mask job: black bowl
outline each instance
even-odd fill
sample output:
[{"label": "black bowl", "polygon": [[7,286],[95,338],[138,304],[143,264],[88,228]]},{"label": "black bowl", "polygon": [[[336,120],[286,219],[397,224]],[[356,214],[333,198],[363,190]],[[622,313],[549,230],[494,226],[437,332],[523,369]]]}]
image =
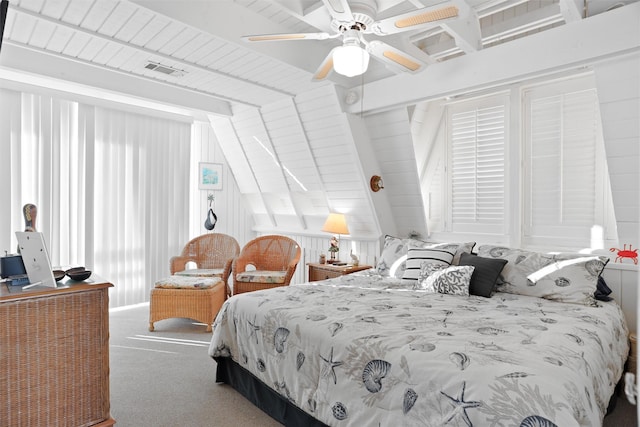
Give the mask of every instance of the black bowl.
[{"label": "black bowl", "polygon": [[66,273],[65,271],[61,270],[53,270],[53,273],[55,281],[59,281],[63,279],[65,277]]},{"label": "black bowl", "polygon": [[92,272],[89,270],[87,270],[83,267],[77,267],[67,270],[66,271],[66,275],[67,275],[73,280],[78,281],[82,281],[87,279],[91,276]]}]

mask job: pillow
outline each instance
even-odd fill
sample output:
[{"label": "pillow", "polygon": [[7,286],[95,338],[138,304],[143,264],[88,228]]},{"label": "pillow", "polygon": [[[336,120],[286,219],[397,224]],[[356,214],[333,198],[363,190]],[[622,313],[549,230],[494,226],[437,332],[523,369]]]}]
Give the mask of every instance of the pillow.
[{"label": "pillow", "polygon": [[408,280],[416,282],[420,276],[420,272],[426,265],[431,264],[442,267],[448,267],[451,263],[455,253],[442,249],[418,248],[409,248],[408,251],[406,263],[406,268],[402,277],[403,281]]},{"label": "pillow", "polygon": [[454,253],[454,258],[451,265],[459,265],[460,257],[462,253],[471,253],[476,243],[477,242],[452,243],[447,242],[443,243],[428,243],[428,246],[423,247],[443,249]]},{"label": "pillow", "polygon": [[469,296],[469,291],[471,279],[475,266],[452,266],[435,272],[424,279],[420,286],[428,292],[433,293],[452,294],[454,295]]},{"label": "pillow", "polygon": [[418,280],[414,283],[412,288],[415,290],[422,289],[421,285],[427,277],[438,271],[442,270],[450,266],[446,264],[428,263],[423,264],[418,277]]},{"label": "pillow", "polygon": [[457,265],[461,253],[465,252],[470,253],[475,245],[475,242],[457,243],[440,243],[428,242],[410,238],[404,239],[388,235],[386,235],[381,255],[376,265],[376,269],[381,276],[402,278],[406,267],[406,262],[407,252],[409,247],[424,248],[438,248],[453,252],[454,256],[453,264]]},{"label": "pillow", "polygon": [[383,276],[388,277],[392,275],[397,278],[402,278],[404,271],[407,252],[409,246],[416,247],[422,247],[427,245],[426,242],[415,239],[408,238],[404,239],[388,235],[386,235],[381,255],[376,265],[376,270]]},{"label": "pillow", "polygon": [[504,259],[495,259],[480,257],[472,254],[462,253],[460,259],[459,265],[470,265],[475,267],[471,280],[469,291],[471,295],[476,295],[486,297],[490,297],[495,287],[499,276],[505,265],[508,261]]},{"label": "pillow", "polygon": [[607,302],[613,300],[613,298],[609,296],[613,291],[607,286],[606,282],[601,275],[598,279],[596,293],[595,291],[594,297],[598,300]]},{"label": "pillow", "polygon": [[557,301],[582,304],[590,306],[598,306],[594,296],[597,286],[598,279],[608,261],[608,257],[585,254],[545,254],[497,246],[483,245],[478,248],[478,256],[505,259],[509,262],[504,266],[496,291],[539,297]]},{"label": "pillow", "polygon": [[219,277],[191,277],[174,275],[158,280],[155,284],[155,288],[172,289],[209,289],[215,286],[222,281]]}]

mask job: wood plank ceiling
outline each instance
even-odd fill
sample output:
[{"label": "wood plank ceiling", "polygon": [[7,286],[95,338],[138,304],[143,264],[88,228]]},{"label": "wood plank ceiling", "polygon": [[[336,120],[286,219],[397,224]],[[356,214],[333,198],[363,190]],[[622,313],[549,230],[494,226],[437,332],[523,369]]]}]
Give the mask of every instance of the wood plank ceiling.
[{"label": "wood plank ceiling", "polygon": [[[241,35],[279,32],[313,32],[329,30],[330,18],[320,0],[220,0],[208,2],[199,1],[27,0],[11,0],[5,31],[4,44],[16,48],[38,52],[122,74],[140,77],[190,91],[207,94],[232,104],[261,106],[308,91],[320,83],[311,83],[311,76],[331,48],[340,44],[339,39],[288,42],[242,43]],[[431,63],[470,53],[475,49],[485,48],[580,19],[630,1],[597,0],[453,0],[462,13],[460,20],[384,39],[388,43],[417,55],[426,62]],[[441,0],[377,0],[378,18],[384,18],[441,2]],[[395,75],[396,71],[386,67],[378,61],[372,60],[370,69],[363,78],[348,79],[332,73],[330,80],[346,88]]]},{"label": "wood plank ceiling", "polygon": [[[398,218],[396,228],[403,233],[416,228],[415,223],[422,221],[420,197],[404,197],[391,201],[398,209],[386,215],[376,215],[376,202],[367,190],[370,159],[357,147],[365,132],[357,132],[343,108],[344,94],[397,75],[400,71],[374,59],[364,76],[349,79],[332,72],[326,81],[312,82],[312,76],[332,48],[340,45],[340,39],[252,43],[242,42],[242,35],[333,31],[326,5],[341,4],[336,0],[269,0],[161,1],[139,0],[11,0],[0,58],[0,79],[20,78],[19,74],[37,74],[173,105],[208,115],[239,187],[253,213],[258,229],[318,231],[327,212],[336,210],[352,214],[352,235],[372,237],[395,230],[377,222],[381,216]],[[577,21],[636,0],[449,0],[460,12],[456,19],[382,38],[385,42],[431,65]],[[399,170],[397,187],[419,192],[412,150],[408,114],[397,110],[386,115],[372,115],[363,127],[379,130],[369,138],[368,145],[393,154],[377,158],[381,170]],[[440,4],[443,0],[349,0],[354,9],[359,2],[374,6],[378,20]],[[393,133],[386,137],[380,124]],[[371,40],[382,37],[367,35]]]}]

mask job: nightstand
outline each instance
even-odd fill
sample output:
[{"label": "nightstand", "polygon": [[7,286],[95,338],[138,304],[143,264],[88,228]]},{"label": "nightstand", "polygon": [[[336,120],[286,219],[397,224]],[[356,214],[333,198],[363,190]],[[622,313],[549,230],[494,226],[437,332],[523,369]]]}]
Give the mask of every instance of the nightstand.
[{"label": "nightstand", "polygon": [[351,265],[335,266],[331,264],[307,263],[309,270],[309,282],[318,281],[337,277],[372,268],[372,266],[366,265],[361,265],[355,266]]}]

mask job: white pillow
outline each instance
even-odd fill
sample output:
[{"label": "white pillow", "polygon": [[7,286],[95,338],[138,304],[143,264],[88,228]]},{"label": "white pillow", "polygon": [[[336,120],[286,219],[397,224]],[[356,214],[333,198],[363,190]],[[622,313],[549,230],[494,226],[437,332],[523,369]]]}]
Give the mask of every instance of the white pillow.
[{"label": "white pillow", "polygon": [[424,247],[443,249],[454,253],[454,258],[451,264],[454,265],[458,265],[462,253],[471,253],[476,243],[477,242],[467,242],[457,243],[445,242],[443,243],[430,243]]},{"label": "white pillow", "polygon": [[446,250],[454,253],[453,265],[457,265],[462,252],[471,253],[476,242],[451,243],[447,242],[438,243],[434,242],[430,242],[409,238],[402,238],[386,235],[382,252],[376,265],[376,269],[379,274],[386,277],[391,277],[402,278],[406,267],[406,260],[409,247],[422,248],[437,248]]},{"label": "white pillow", "polygon": [[575,303],[593,306],[597,305],[594,295],[597,288],[598,278],[609,260],[608,257],[587,254],[567,253],[554,254],[550,253],[540,253],[497,246],[483,245],[478,248],[478,255],[490,258],[500,258],[508,261],[501,273],[496,290],[502,292],[532,296],[563,302]]},{"label": "white pillow", "polygon": [[380,257],[376,265],[376,269],[380,275],[388,277],[391,276],[398,278],[402,278],[404,272],[407,253],[409,247],[422,247],[428,245],[428,243],[423,241],[407,238],[404,239],[388,235],[385,238],[383,249]]},{"label": "white pillow", "polygon": [[402,277],[403,281],[407,280],[417,282],[421,271],[427,264],[431,264],[445,268],[450,265],[454,257],[454,253],[443,249],[427,248],[409,248],[407,253],[406,268]]}]

